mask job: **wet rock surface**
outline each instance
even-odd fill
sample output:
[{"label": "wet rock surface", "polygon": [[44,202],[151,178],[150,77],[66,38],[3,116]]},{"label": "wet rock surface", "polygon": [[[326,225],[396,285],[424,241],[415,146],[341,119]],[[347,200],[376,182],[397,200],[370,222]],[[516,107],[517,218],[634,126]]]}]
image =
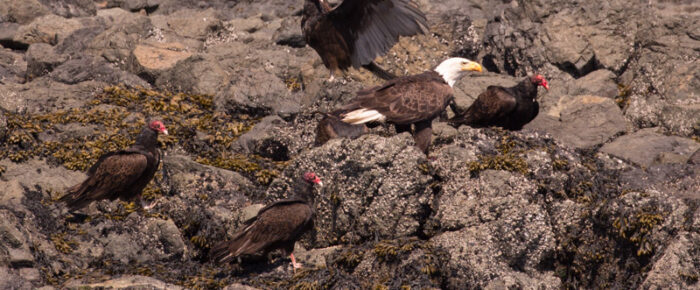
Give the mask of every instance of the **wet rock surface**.
[{"label": "wet rock surface", "polygon": [[[587,3],[564,1],[416,1],[428,17],[432,34],[403,39],[377,63],[399,76],[429,69],[448,56],[462,56],[481,62],[489,72],[467,76],[455,85],[456,108],[465,110],[488,85],[512,86],[530,73],[543,74],[552,89],[539,91],[540,115],[518,133],[494,128],[453,128],[440,119],[433,122],[433,143],[429,157],[417,150],[409,134],[396,134],[391,126],[375,126],[358,139],[336,139],[318,147],[313,146],[320,111],[330,111],[351,99],[357,90],[382,83],[368,72],[352,70],[333,83],[316,52],[304,45],[299,26],[302,1],[45,0],[9,1],[0,6],[0,189],[0,289],[171,289],[369,288],[390,289],[535,288],[697,288],[700,265],[700,98],[699,94],[700,6],[692,1],[663,1]],[[267,257],[247,257],[228,266],[209,262],[208,251],[215,242],[228,238],[266,203],[288,196],[291,182],[305,171],[315,171],[326,185],[315,191],[315,227],[297,243],[297,260],[306,266],[294,274],[287,258],[276,252]],[[163,119],[171,134],[158,140],[165,154],[159,171],[143,195],[155,207],[144,211],[133,203],[99,201],[72,215],[56,199],[86,176],[84,172],[103,153],[127,147],[149,118]]]}]

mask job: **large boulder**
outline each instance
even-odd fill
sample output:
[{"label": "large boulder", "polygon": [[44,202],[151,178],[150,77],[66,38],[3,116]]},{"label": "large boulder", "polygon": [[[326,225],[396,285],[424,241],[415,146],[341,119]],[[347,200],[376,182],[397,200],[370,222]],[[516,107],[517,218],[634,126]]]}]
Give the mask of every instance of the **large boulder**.
[{"label": "large boulder", "polygon": [[19,28],[17,35],[15,35],[14,41],[27,44],[38,43],[46,43],[54,45],[58,43],[74,31],[83,27],[83,25],[79,20],[71,18],[66,18],[51,14],[49,14],[35,19],[34,21]]},{"label": "large boulder", "polygon": [[121,70],[114,65],[108,62],[104,58],[87,55],[69,60],[58,66],[49,74],[49,78],[58,82],[69,84],[75,84],[90,81],[96,81],[111,84],[122,84],[133,87],[136,86],[149,88],[150,84],[137,76],[128,72]]},{"label": "large boulder", "polygon": [[178,62],[186,59],[193,55],[185,46],[179,43],[143,42],[134,47],[129,58],[128,65],[128,69],[135,74],[152,83],[158,78],[160,74],[168,70],[173,69]]},{"label": "large boulder", "polygon": [[318,217],[315,222],[316,230],[311,238],[314,246],[325,246],[341,243],[355,243],[377,238],[387,239],[405,237],[420,234],[422,222],[427,218],[427,209],[433,200],[433,190],[429,187],[434,178],[421,169],[427,161],[422,153],[415,147],[412,137],[407,133],[388,138],[372,135],[366,135],[354,140],[344,139],[332,140],[323,146],[308,151],[296,157],[279,178],[272,182],[267,193],[268,198],[273,200],[287,197],[292,182],[298,182],[300,176],[306,171],[315,171],[326,186],[318,189],[315,198],[315,210]]},{"label": "large boulder", "polygon": [[634,163],[640,166],[648,167],[654,164],[667,163],[685,163],[696,150],[700,149],[700,143],[691,139],[675,136],[666,136],[657,132],[658,130],[654,128],[647,128],[628,135],[623,136],[610,143],[606,144],[601,148],[601,152],[607,153]]},{"label": "large boulder", "polygon": [[[630,126],[621,111],[612,99],[596,96],[585,95],[583,96],[563,96],[560,100],[560,104],[549,112],[542,112],[530,123],[525,128],[545,131],[563,144],[577,148],[588,148],[603,144],[614,137],[627,131]],[[550,115],[556,111],[560,112],[558,118]]]},{"label": "large boulder", "polygon": [[96,14],[97,8],[94,1],[88,0],[40,0],[40,2],[50,9],[52,13],[66,18],[94,16]]},{"label": "large boulder", "polygon": [[36,43],[29,46],[26,55],[27,64],[26,77],[27,79],[31,79],[42,76],[51,72],[54,68],[67,60],[66,56],[57,53],[51,45],[44,43]]},{"label": "large boulder", "polygon": [[7,0],[3,1],[3,5],[0,5],[0,22],[10,22],[22,24],[26,24],[31,22],[36,18],[50,13],[49,9],[38,0]]}]

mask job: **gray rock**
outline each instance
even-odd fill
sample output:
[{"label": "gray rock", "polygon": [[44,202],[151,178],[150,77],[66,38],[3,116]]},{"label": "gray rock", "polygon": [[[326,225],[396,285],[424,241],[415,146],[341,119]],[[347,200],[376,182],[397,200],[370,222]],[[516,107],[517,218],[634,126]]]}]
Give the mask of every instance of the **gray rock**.
[{"label": "gray rock", "polygon": [[45,77],[43,77],[26,84],[14,84],[12,83],[0,85],[0,108],[12,112],[26,112],[30,113],[47,112],[62,109],[67,109],[79,107],[92,99],[93,95],[103,90],[106,85],[105,83],[90,81],[83,82],[73,85],[69,85],[53,81]]},{"label": "gray rock", "polygon": [[7,132],[8,128],[7,127],[7,119],[1,109],[0,112],[0,142],[4,142]]},{"label": "gray rock", "polygon": [[238,283],[233,283],[223,288],[223,290],[256,290],[260,288],[256,288]]},{"label": "gray rock", "polygon": [[14,41],[26,44],[39,43],[46,43],[54,45],[58,43],[74,31],[83,27],[83,24],[79,20],[71,18],[64,18],[53,14],[49,14],[35,19],[35,20],[28,24],[21,26],[15,36]]},{"label": "gray rock", "polygon": [[[7,168],[0,183],[15,183],[20,187],[33,188],[37,186],[44,189],[59,192],[66,188],[75,184],[86,176],[83,173],[69,170],[61,166],[49,165],[45,160],[31,159],[22,163],[14,163],[7,159],[2,159],[0,164]],[[24,190],[19,191],[22,194]]]},{"label": "gray rock", "polygon": [[511,269],[498,258],[500,254],[497,248],[490,247],[496,237],[489,234],[487,227],[476,227],[474,228],[467,228],[460,231],[444,233],[431,239],[431,243],[444,249],[449,253],[451,258],[445,270],[450,271],[452,276],[447,279],[448,288],[457,289],[467,285],[473,285],[490,289],[525,288],[533,286],[538,289],[560,289],[561,281],[552,272],[546,273],[534,273],[530,274]]},{"label": "gray rock", "polygon": [[195,194],[199,192],[195,184],[190,183],[192,179],[199,179],[200,174],[210,175],[209,180],[215,182],[217,191],[229,191],[233,192],[250,190],[253,186],[251,182],[236,172],[205,165],[193,161],[188,157],[180,155],[172,155],[163,158],[163,168],[166,170],[172,181],[170,186],[180,194]]},{"label": "gray rock", "polygon": [[695,253],[699,250],[700,236],[698,233],[681,232],[670,244],[651,269],[641,286],[645,288],[675,288],[679,289],[697,287],[697,278],[700,273],[694,263],[694,258],[691,253]]},{"label": "gray rock", "polygon": [[149,11],[157,9],[161,1],[159,0],[110,0],[105,3],[105,7],[109,8],[118,7],[122,8],[122,9],[130,11],[135,12],[145,9],[147,11]]},{"label": "gray rock", "polygon": [[196,54],[181,61],[176,62],[174,66],[166,72],[160,74],[158,78],[155,82],[156,87],[176,91],[185,91],[198,94],[216,95],[230,80],[228,73],[221,66],[218,61],[210,56]]},{"label": "gray rock", "polygon": [[69,84],[75,84],[90,81],[97,81],[112,84],[123,84],[132,87],[137,87],[151,88],[150,84],[137,76],[128,72],[121,70],[100,57],[85,56],[69,60],[58,66],[49,74],[49,78],[58,82]]},{"label": "gray rock", "polygon": [[19,269],[19,275],[24,279],[28,281],[37,283],[41,281],[42,277],[41,278],[41,274],[38,269],[34,268],[23,268]]},{"label": "gray rock", "polygon": [[684,20],[683,12],[678,14],[660,18],[659,23],[646,30],[639,40],[640,48],[635,52],[640,56],[630,61],[627,71],[620,76],[626,88],[625,109],[625,115],[633,121],[638,128],[657,127],[663,128],[665,132],[688,137],[698,134],[700,109],[697,101],[700,97],[700,64],[697,53],[700,47],[697,37],[691,37],[700,27],[700,22],[695,19],[691,21]]},{"label": "gray rock", "polygon": [[618,84],[615,82],[616,76],[613,72],[605,69],[601,69],[592,72],[574,81],[574,89],[569,91],[569,95],[588,95],[599,96],[614,99],[618,94]]},{"label": "gray rock", "polygon": [[38,0],[43,4],[50,9],[52,13],[67,18],[92,16],[96,15],[97,10],[94,1],[88,0],[58,0],[60,1],[52,0]]},{"label": "gray rock", "polygon": [[66,56],[57,53],[52,46],[44,43],[36,43],[29,46],[26,55],[27,66],[26,77],[28,80],[45,75],[52,71],[57,66],[68,60]]},{"label": "gray rock", "polygon": [[326,267],[328,261],[328,257],[342,249],[342,246],[333,246],[324,248],[307,250],[297,243],[295,246],[294,252],[296,259],[308,267],[317,268]]},{"label": "gray rock", "polygon": [[579,96],[573,97],[565,96],[560,99],[560,104],[556,110],[560,110],[560,116],[558,122],[550,116],[542,113],[534,120],[523,127],[530,129],[541,130],[552,135],[555,139],[563,144],[577,148],[584,148],[591,147],[602,144],[619,134],[624,133],[630,126],[617,105],[616,105],[612,99],[595,96]]},{"label": "gray rock", "polygon": [[[482,255],[488,256],[488,253],[498,253],[498,258],[492,257],[476,265],[472,264],[466,269],[472,269],[473,273],[462,273],[463,277],[484,277],[484,281],[471,281],[475,283],[485,283],[491,275],[487,272],[489,267],[521,269],[531,272],[555,251],[555,237],[545,215],[541,213],[541,205],[526,202],[536,191],[536,187],[523,178],[504,171],[487,171],[482,173],[478,182],[463,183],[458,179],[454,180],[463,186],[457,191],[444,193],[438,202],[439,206],[436,214],[441,226],[451,230],[460,230],[458,241],[464,242],[466,246],[480,244],[479,249],[470,249],[475,255],[472,259],[483,259]],[[538,241],[528,245],[516,242],[525,238]],[[438,243],[446,247],[454,242],[437,238]],[[481,267],[487,265],[482,263],[492,263],[483,273]],[[465,264],[458,263],[453,267],[463,267]],[[482,233],[472,238],[470,233]],[[459,251],[459,249],[447,249],[451,251]]]},{"label": "gray rock", "polygon": [[255,154],[278,161],[285,161],[290,159],[290,153],[288,147],[289,142],[278,135],[279,128],[287,125],[287,123],[276,115],[272,115],[264,118],[249,131],[238,138],[237,142],[245,152]]},{"label": "gray rock", "polygon": [[91,39],[86,51],[91,54],[97,56],[102,56],[110,62],[122,65],[126,64],[131,52],[143,37],[144,39],[153,27],[149,18],[141,14],[131,13],[118,8],[99,10],[96,18],[108,28]]},{"label": "gray rock", "polygon": [[84,51],[91,45],[92,40],[106,29],[106,26],[101,24],[97,24],[78,29],[74,31],[56,45],[55,50],[57,53],[80,57],[85,55]]},{"label": "gray rock", "polygon": [[21,24],[25,24],[29,23],[36,18],[50,13],[49,9],[37,0],[5,0],[0,7],[0,22],[12,22]]},{"label": "gray rock", "polygon": [[689,164],[700,165],[700,149],[699,149],[695,151],[688,160],[688,162]]},{"label": "gray rock", "polygon": [[610,143],[604,145],[600,151],[629,161],[640,166],[648,167],[654,164],[659,163],[658,159],[662,153],[674,153],[683,157],[678,159],[679,163],[686,163],[688,159],[694,152],[700,148],[700,144],[690,139],[676,136],[667,136],[657,133],[657,129],[653,128],[649,128],[640,130],[632,134],[623,136]]},{"label": "gray rock", "polygon": [[206,39],[207,35],[221,28],[223,23],[218,18],[218,16],[215,10],[210,8],[206,10],[192,10],[186,9],[180,10],[167,16],[166,25],[161,26],[160,28],[169,30],[183,37],[197,39],[195,40],[203,41]]},{"label": "gray rock", "polygon": [[338,243],[350,243],[372,238],[398,238],[417,234],[427,206],[432,202],[432,194],[429,186],[433,178],[420,170],[419,165],[426,163],[425,156],[414,146],[411,136],[407,133],[388,138],[371,135],[366,135],[354,140],[342,139],[331,140],[323,146],[305,152],[292,161],[280,178],[272,182],[267,193],[268,198],[274,200],[286,197],[291,182],[297,182],[300,175],[307,171],[315,171],[326,186],[319,189],[320,193],[316,195],[316,215],[330,218],[319,219],[315,221],[316,230],[313,236],[314,245],[323,247]]},{"label": "gray rock", "polygon": [[0,45],[5,48],[22,49],[27,49],[27,44],[14,41],[19,31],[20,25],[16,23],[8,22],[0,23]]},{"label": "gray rock", "polygon": [[142,42],[133,49],[129,58],[127,67],[132,72],[140,76],[144,79],[152,83],[163,73],[174,68],[177,63],[193,55],[185,46],[179,43]]},{"label": "gray rock", "polygon": [[22,278],[16,271],[6,267],[0,266],[0,286],[4,289],[18,289],[24,290],[34,289],[33,285],[29,282]]},{"label": "gray rock", "polygon": [[182,287],[170,284],[164,282],[150,277],[135,275],[127,275],[122,277],[98,283],[90,284],[83,284],[76,280],[71,281],[64,286],[70,289],[146,289],[150,290],[165,289],[183,289]]},{"label": "gray rock", "polygon": [[23,249],[9,248],[8,251],[10,261],[10,265],[15,268],[19,268],[30,267],[34,264],[34,258],[31,252],[27,249]]},{"label": "gray rock", "polygon": [[0,84],[11,83],[21,83],[25,81],[25,74],[27,67],[27,63],[24,58],[24,55],[11,50],[12,49],[0,49]]}]

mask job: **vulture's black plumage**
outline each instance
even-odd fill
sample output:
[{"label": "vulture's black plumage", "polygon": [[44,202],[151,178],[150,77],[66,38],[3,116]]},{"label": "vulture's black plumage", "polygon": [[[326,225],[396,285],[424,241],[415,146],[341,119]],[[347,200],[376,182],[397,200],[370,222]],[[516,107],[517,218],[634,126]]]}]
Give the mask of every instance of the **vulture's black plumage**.
[{"label": "vulture's black plumage", "polygon": [[87,172],[88,178],[83,182],[68,189],[66,194],[58,200],[65,202],[71,211],[78,210],[93,201],[105,199],[113,200],[118,198],[122,200],[128,201],[140,196],[142,191],[153,178],[158,168],[161,158],[157,145],[157,134],[162,133],[167,134],[167,130],[161,121],[153,121],[137,135],[135,144],[127,149],[104,154],[99,159]]},{"label": "vulture's black plumage", "polygon": [[489,86],[485,92],[481,93],[471,106],[462,114],[451,119],[449,123],[455,127],[464,124],[474,127],[498,126],[510,130],[520,130],[526,124],[533,120],[537,115],[539,111],[539,105],[536,99],[537,95],[537,87],[542,86],[548,90],[549,88],[547,81],[540,75],[534,75],[523,80],[515,86],[507,88],[499,86]]},{"label": "vulture's black plumage", "polygon": [[345,0],[332,10],[325,0],[305,0],[301,24],[305,40],[320,56],[324,64],[330,71],[332,80],[337,69],[346,70],[351,66],[355,68],[364,67],[384,79],[390,79],[395,77],[378,66],[372,61],[377,57],[385,54],[398,42],[399,36],[409,36],[427,32],[427,22],[424,14],[420,11],[412,0]]},{"label": "vulture's black plumage", "polygon": [[431,121],[443,112],[453,98],[452,85],[467,71],[481,71],[482,67],[479,64],[463,58],[451,58],[444,61],[434,70],[415,75],[401,77],[388,81],[383,85],[359,91],[357,97],[341,108],[331,113],[347,123],[356,125],[374,121],[384,121],[394,124],[398,132],[410,131],[413,124],[413,133],[416,145],[427,154],[432,135]]},{"label": "vulture's black plumage", "polygon": [[246,222],[245,226],[237,232],[231,240],[218,243],[212,249],[210,253],[211,259],[217,262],[232,262],[237,256],[255,254],[260,252],[265,255],[274,250],[281,249],[291,256],[292,262],[295,269],[299,267],[293,255],[294,245],[301,235],[313,227],[313,217],[314,213],[312,208],[313,194],[313,186],[317,184],[321,185],[321,181],[313,172],[308,172],[294,185],[293,192],[290,198],[275,202],[259,210],[257,216]]}]

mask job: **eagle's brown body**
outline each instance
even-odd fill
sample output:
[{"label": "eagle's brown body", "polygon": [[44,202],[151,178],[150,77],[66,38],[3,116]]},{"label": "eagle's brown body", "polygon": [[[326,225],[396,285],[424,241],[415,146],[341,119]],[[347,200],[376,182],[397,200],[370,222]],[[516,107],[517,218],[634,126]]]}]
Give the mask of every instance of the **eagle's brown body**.
[{"label": "eagle's brown body", "polygon": [[432,135],[431,122],[442,113],[453,99],[453,90],[445,81],[441,75],[434,71],[427,71],[421,74],[402,77],[391,80],[383,85],[359,91],[356,98],[340,109],[331,114],[341,117],[344,122],[352,124],[359,124],[376,120],[373,115],[369,118],[361,118],[363,115],[356,112],[369,111],[376,111],[384,121],[395,124],[398,132],[409,131],[411,125],[414,125],[413,133],[416,144],[422,151],[427,152]]}]

